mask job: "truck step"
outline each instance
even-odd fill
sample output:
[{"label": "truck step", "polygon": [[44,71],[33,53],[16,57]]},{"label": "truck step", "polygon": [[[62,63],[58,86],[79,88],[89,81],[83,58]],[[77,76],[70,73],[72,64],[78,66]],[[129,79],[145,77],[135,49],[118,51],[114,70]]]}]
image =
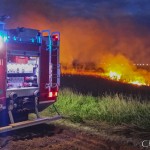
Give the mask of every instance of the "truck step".
[{"label": "truck step", "polygon": [[53,121],[58,120],[62,118],[60,115],[56,115],[58,116],[50,117],[40,118],[33,120],[29,120],[16,123],[14,123],[4,127],[0,127],[0,133],[11,131],[27,127],[36,125],[44,123],[47,123]]}]

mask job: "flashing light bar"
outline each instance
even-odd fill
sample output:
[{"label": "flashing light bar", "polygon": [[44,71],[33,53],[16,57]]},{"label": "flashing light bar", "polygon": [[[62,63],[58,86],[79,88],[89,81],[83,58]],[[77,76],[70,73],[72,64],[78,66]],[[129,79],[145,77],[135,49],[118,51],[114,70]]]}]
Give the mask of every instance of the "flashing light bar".
[{"label": "flashing light bar", "polygon": [[56,34],[54,35],[52,35],[52,39],[55,41],[59,40],[59,36]]},{"label": "flashing light bar", "polygon": [[7,37],[4,32],[0,32],[0,50],[3,46],[5,41],[6,42],[7,41]]}]

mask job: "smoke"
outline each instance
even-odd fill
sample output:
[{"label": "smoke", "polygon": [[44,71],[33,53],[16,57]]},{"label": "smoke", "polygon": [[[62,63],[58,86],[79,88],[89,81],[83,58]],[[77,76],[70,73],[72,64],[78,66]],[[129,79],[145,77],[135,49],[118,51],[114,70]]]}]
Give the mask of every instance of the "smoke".
[{"label": "smoke", "polygon": [[94,62],[97,64],[104,62],[105,60],[101,58],[109,54],[117,55],[118,53],[123,55],[129,59],[134,63],[148,63],[150,62],[149,57],[147,57],[150,53],[149,49],[150,49],[149,41],[150,35],[145,32],[145,34],[135,26],[134,22],[131,20],[127,20],[127,23],[122,22],[118,23],[118,22],[113,24],[108,20],[104,20],[98,21],[87,19],[89,20],[81,19],[72,19],[61,22],[61,27],[59,27],[60,30],[62,34],[61,53],[61,60],[63,63],[67,63],[67,61],[72,62],[76,59],[79,63],[90,62]]},{"label": "smoke", "polygon": [[[93,62],[98,65],[103,62],[107,60],[107,55],[111,54],[114,56],[118,54],[118,53],[126,57],[131,60],[135,63],[150,63],[149,55],[150,53],[150,46],[149,42],[150,36],[149,25],[148,27],[149,22],[147,21],[149,17],[147,13],[144,19],[139,16],[131,15],[136,13],[136,11],[131,10],[127,12],[123,5],[128,6],[129,3],[125,4],[119,3],[113,4],[113,8],[109,9],[113,1],[107,2],[101,1],[100,3],[96,0],[92,3],[89,1],[85,2],[73,1],[68,2],[61,0],[57,0],[54,2],[51,0],[31,0],[33,1],[25,0],[14,0],[13,2],[10,0],[1,0],[0,10],[0,14],[10,15],[11,19],[6,22],[8,22],[7,27],[12,28],[20,26],[34,28],[42,30],[43,29],[49,29],[52,31],[60,31],[61,35],[61,44],[60,53],[61,63],[67,65],[71,65],[75,61],[82,63]],[[140,10],[144,7],[140,6]],[[104,7],[102,10],[102,6]]]}]

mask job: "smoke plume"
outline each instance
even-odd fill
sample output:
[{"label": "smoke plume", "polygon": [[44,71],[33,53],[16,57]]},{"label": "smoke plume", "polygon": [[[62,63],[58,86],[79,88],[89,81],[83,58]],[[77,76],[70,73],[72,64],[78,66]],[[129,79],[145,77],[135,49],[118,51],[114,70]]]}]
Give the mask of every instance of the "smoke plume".
[{"label": "smoke plume", "polygon": [[[28,27],[42,30],[43,29],[49,29],[52,31],[60,31],[61,35],[61,54],[60,52],[61,63],[67,65],[71,65],[75,61],[82,63],[92,62],[98,65],[107,61],[107,57],[110,53],[114,56],[118,54],[118,53],[130,59],[134,63],[150,63],[149,54],[150,56],[150,46],[149,41],[150,37],[149,24],[149,15],[147,9],[139,15],[139,13],[132,10],[127,12],[125,7],[130,8],[130,3],[121,3],[112,1],[108,2],[94,0],[92,4],[90,1],[73,1],[67,2],[64,0],[57,0],[54,2],[51,0],[31,0],[33,1],[25,0],[13,0],[13,2],[10,0],[1,0],[0,9],[0,15],[6,14],[11,16],[11,19],[7,21],[6,27],[10,28],[14,28],[20,26]],[[140,6],[140,0],[136,7],[142,10],[143,6]]]}]

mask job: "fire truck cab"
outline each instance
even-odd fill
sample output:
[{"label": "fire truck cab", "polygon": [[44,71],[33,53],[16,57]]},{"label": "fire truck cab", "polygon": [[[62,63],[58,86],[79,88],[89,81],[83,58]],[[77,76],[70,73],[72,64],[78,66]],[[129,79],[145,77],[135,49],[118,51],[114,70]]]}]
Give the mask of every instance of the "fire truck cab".
[{"label": "fire truck cab", "polygon": [[[60,32],[55,32],[51,33],[47,30],[40,31],[35,29],[23,28],[24,27],[13,29],[4,29],[5,22],[0,21],[0,133],[2,132],[9,131],[25,127],[42,123],[49,121],[56,120],[62,117],[59,115],[49,118],[40,118],[39,112],[56,102],[57,97],[59,89],[60,81],[60,67],[59,58],[60,36]],[[36,113],[36,119],[29,121],[28,116],[29,113]]]}]

